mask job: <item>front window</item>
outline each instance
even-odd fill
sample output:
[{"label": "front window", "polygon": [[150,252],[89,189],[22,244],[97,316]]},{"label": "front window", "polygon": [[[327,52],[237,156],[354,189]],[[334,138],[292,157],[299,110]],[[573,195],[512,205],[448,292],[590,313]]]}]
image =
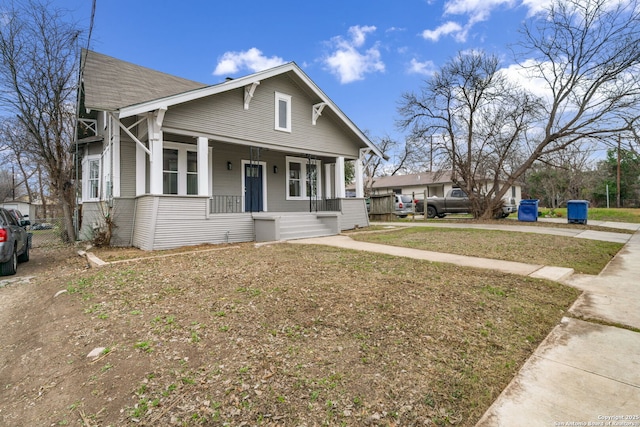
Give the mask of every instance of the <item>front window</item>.
[{"label": "front window", "polygon": [[89,160],[89,199],[98,199],[99,197],[100,168],[100,162],[98,158],[94,160]]},{"label": "front window", "polygon": [[291,96],[276,92],[275,95],[275,129],[280,131],[291,132]]},{"label": "front window", "polygon": [[178,149],[163,149],[163,194],[178,194]]},{"label": "front window", "polygon": [[197,153],[193,151],[187,151],[187,194],[192,195],[198,195],[198,181],[197,158]]},{"label": "front window", "polygon": [[320,196],[321,192],[320,183],[321,183],[320,168],[320,161],[293,157],[287,157],[287,200],[299,200],[309,198],[316,198]]},{"label": "front window", "polygon": [[313,163],[307,164],[306,189],[306,193],[308,197],[317,197],[318,195],[317,191],[318,187],[318,180],[317,167],[314,161]]},{"label": "front window", "polygon": [[100,199],[101,183],[101,155],[91,155],[86,157],[83,161],[82,197],[83,200],[88,201],[96,201]]},{"label": "front window", "polygon": [[[163,194],[180,195],[199,195],[198,174],[202,172],[198,168],[198,156],[197,147],[192,144],[186,144],[171,142],[165,142],[163,150]],[[203,173],[207,173],[206,166]]]},{"label": "front window", "polygon": [[288,166],[289,166],[289,172],[288,176],[289,178],[289,182],[288,186],[289,190],[288,197],[302,197],[301,184],[301,178],[302,180],[301,171],[302,168],[301,163],[295,162],[290,162]]}]

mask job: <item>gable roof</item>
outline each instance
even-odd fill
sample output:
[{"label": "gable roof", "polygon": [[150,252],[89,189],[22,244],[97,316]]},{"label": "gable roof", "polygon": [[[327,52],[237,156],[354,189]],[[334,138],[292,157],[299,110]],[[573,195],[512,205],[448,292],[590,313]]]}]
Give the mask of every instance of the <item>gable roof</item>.
[{"label": "gable roof", "polygon": [[153,70],[88,50],[82,50],[82,75],[84,90],[84,108],[118,112],[121,119],[199,99],[243,87],[277,75],[286,74],[290,77],[314,99],[313,103],[325,103],[348,128],[369,148],[379,157],[387,158],[369,139],[294,62],[291,62],[246,76],[213,85],[207,85]]},{"label": "gable roof", "polygon": [[85,108],[103,111],[115,111],[124,107],[200,88],[206,87],[208,85],[178,77],[140,66],[92,51],[83,50],[81,59],[83,70],[82,76],[84,88],[84,104]]}]

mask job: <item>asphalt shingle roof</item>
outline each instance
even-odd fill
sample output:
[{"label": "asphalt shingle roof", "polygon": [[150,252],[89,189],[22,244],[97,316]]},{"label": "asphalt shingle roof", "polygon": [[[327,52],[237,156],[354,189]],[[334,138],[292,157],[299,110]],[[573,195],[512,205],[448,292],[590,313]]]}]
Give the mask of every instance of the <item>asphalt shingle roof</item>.
[{"label": "asphalt shingle roof", "polygon": [[84,107],[90,109],[112,111],[125,107],[209,86],[205,84],[185,79],[140,66],[89,50],[83,50],[82,55],[84,94]]}]

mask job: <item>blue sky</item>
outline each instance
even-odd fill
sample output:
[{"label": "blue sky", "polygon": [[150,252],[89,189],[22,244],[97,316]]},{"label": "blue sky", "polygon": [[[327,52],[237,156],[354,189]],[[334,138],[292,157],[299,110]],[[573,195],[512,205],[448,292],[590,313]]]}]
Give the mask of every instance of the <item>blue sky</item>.
[{"label": "blue sky", "polygon": [[[238,77],[289,61],[295,61],[345,113],[374,139],[388,135],[403,142],[404,136],[396,128],[398,102],[403,92],[419,90],[424,78],[461,50],[480,48],[503,57],[505,68],[512,64],[506,46],[518,39],[518,30],[525,19],[548,4],[549,0],[329,0],[321,2],[297,0],[172,1],[156,0],[98,0],[90,48],[105,54],[171,74],[209,84],[221,82],[227,77]],[[54,4],[69,10],[75,21],[85,28],[90,24],[91,0],[55,0]]]}]

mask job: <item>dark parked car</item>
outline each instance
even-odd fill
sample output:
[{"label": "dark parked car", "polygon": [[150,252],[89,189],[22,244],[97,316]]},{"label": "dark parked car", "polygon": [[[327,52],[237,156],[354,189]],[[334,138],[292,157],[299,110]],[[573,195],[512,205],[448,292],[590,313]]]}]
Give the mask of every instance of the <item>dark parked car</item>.
[{"label": "dark parked car", "polygon": [[29,259],[29,253],[31,242],[30,235],[25,228],[30,225],[29,221],[25,219],[20,215],[21,219],[17,219],[16,214],[4,208],[0,208],[0,275],[12,275],[16,273],[18,262],[27,262]]}]

